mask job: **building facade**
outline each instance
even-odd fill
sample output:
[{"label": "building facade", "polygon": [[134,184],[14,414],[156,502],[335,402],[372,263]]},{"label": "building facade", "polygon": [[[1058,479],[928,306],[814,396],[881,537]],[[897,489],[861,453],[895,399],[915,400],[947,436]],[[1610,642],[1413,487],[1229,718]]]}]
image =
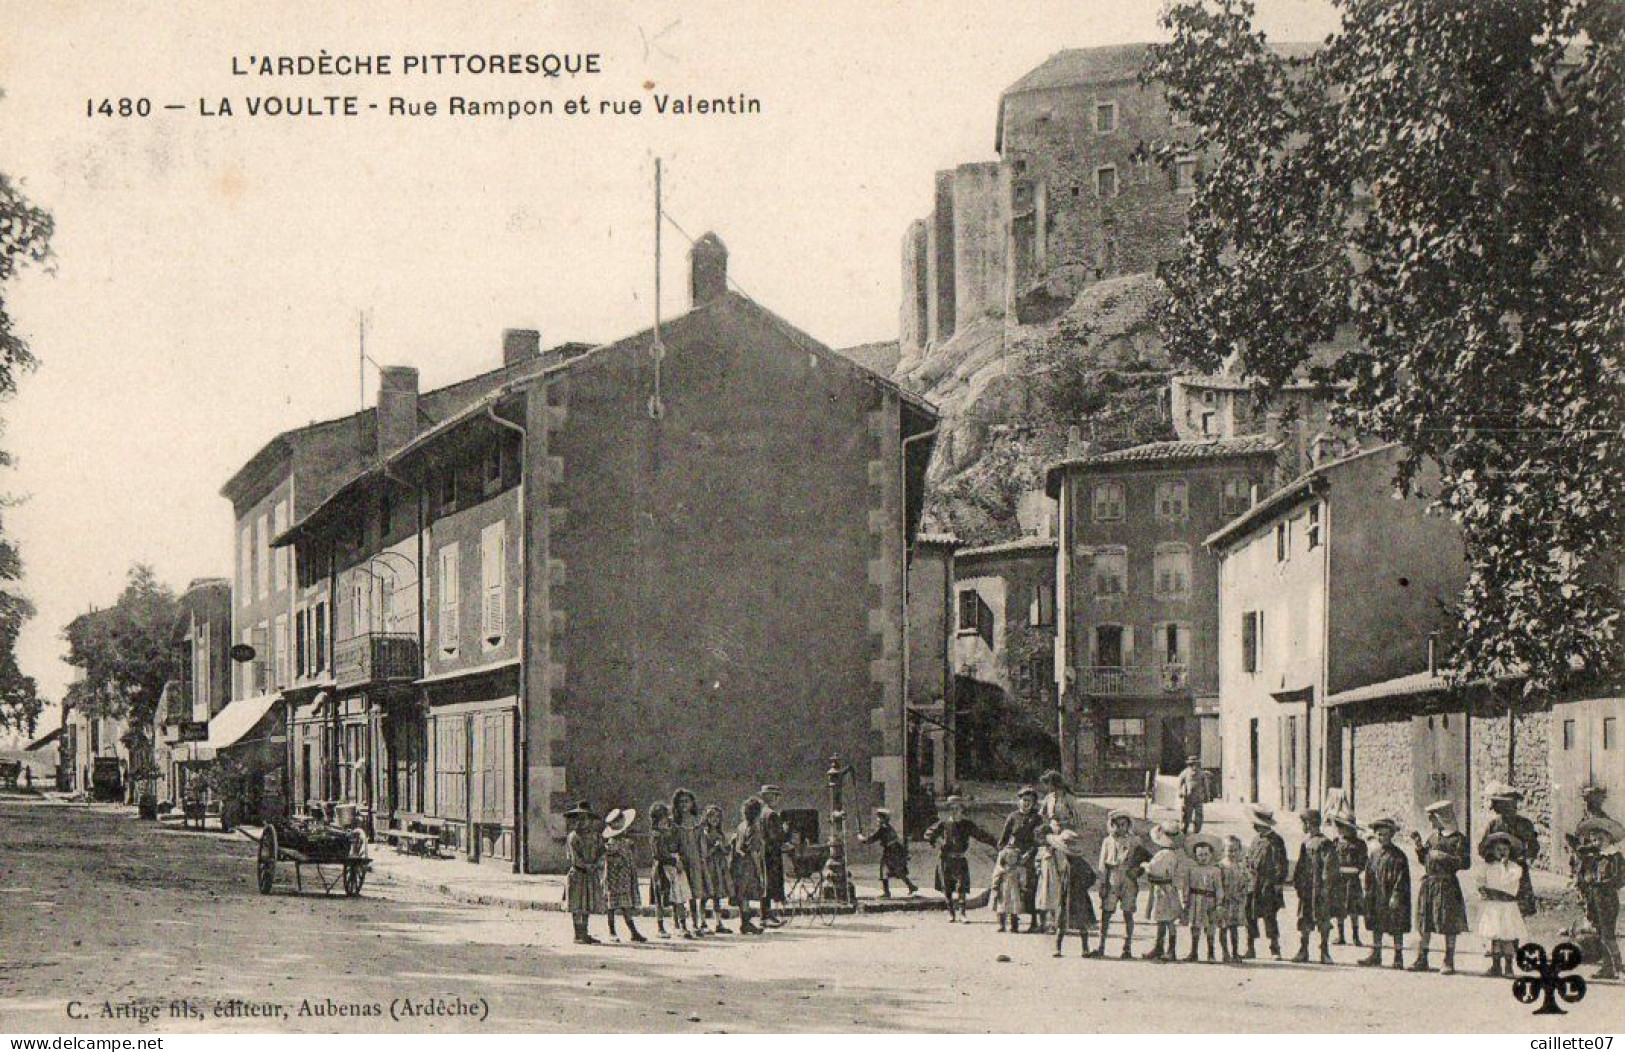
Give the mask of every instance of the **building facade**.
[{"label": "building facade", "polygon": [[[416,560],[419,675],[404,666],[391,689],[401,700],[348,702],[341,669],[325,711],[338,707],[341,726],[363,712],[392,729],[371,734],[373,767],[399,772],[406,802],[465,812],[466,850],[536,872],[563,864],[564,810],[583,797],[599,807],[642,805],[683,785],[730,810],[762,781],[781,783],[790,806],[821,803],[831,754],[854,766],[853,807],[905,807],[904,571],[909,540],[917,526],[935,413],[893,384],[848,361],[727,287],[725,247],[707,235],[691,253],[692,309],[655,332],[644,332],[516,378],[367,466],[277,540],[313,559],[393,494],[421,510],[411,541],[374,529],[352,554],[334,555],[330,577],[339,582],[355,567],[375,568],[385,548]],[[419,814],[381,793],[374,796],[375,825]],[[396,617],[387,634],[409,636],[410,619]],[[335,600],[341,625],[354,581]],[[422,731],[406,731],[414,706]]]},{"label": "building facade", "polygon": [[933,534],[916,536],[910,552],[907,587],[908,602],[906,631],[908,668],[906,702],[908,718],[906,753],[910,788],[929,789],[936,797],[946,795],[955,780],[950,698],[953,680],[952,665],[955,628],[954,585],[954,556],[961,543],[950,535]]},{"label": "building facade", "polygon": [[1201,542],[1226,522],[1245,511],[1273,479],[1276,444],[1263,435],[1224,440],[1152,443],[1110,453],[1072,457],[1048,469],[1045,490],[1060,501],[1061,547],[1057,563],[1058,629],[1054,672],[1063,703],[1062,759],[1077,785],[1090,792],[1140,793],[1151,777],[1176,775],[1193,753],[1209,768],[1220,766],[1218,561]]},{"label": "building facade", "polygon": [[193,580],[179,598],[179,613],[171,635],[176,676],[165,686],[154,716],[153,735],[158,801],[179,805],[195,788],[188,776],[196,760],[198,743],[207,740],[208,722],[232,701],[232,672],[230,658],[232,615],[231,581],[223,578],[202,578]]}]

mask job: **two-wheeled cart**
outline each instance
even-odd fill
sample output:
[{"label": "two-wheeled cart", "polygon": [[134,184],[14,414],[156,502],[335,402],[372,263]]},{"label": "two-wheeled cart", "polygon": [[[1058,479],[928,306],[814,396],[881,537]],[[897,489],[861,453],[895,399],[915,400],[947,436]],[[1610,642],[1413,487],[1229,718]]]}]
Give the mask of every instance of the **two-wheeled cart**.
[{"label": "two-wheeled cart", "polygon": [[298,826],[273,822],[265,826],[260,836],[256,862],[257,887],[261,895],[270,894],[274,886],[277,864],[290,864],[294,869],[297,891],[303,891],[302,875],[305,867],[313,867],[324,895],[341,886],[347,898],[359,896],[371,864],[367,854],[367,840],[359,829],[343,830],[323,825]]}]

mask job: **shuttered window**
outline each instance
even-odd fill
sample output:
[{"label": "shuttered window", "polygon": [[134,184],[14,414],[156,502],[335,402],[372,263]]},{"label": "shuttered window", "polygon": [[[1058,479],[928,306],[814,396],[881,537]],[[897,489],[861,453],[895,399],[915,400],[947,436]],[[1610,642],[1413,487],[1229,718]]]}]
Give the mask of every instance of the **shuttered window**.
[{"label": "shuttered window", "polygon": [[460,634],[459,602],[460,598],[458,545],[454,542],[440,549],[439,558],[438,591],[438,622],[437,631],[440,650],[443,655],[450,656],[457,654]]},{"label": "shuttered window", "polygon": [[499,521],[486,526],[481,533],[481,552],[482,638],[485,649],[492,649],[501,645],[505,631],[506,543],[506,522]]}]

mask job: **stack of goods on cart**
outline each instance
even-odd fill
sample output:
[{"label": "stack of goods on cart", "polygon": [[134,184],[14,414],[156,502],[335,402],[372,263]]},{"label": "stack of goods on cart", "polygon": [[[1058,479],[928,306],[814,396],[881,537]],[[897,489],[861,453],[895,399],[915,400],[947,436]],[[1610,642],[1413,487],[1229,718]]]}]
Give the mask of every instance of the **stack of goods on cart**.
[{"label": "stack of goods on cart", "polygon": [[271,823],[276,827],[278,842],[284,848],[298,852],[313,860],[343,858],[351,854],[354,836],[351,832],[327,824],[318,820],[306,818],[277,818]]}]

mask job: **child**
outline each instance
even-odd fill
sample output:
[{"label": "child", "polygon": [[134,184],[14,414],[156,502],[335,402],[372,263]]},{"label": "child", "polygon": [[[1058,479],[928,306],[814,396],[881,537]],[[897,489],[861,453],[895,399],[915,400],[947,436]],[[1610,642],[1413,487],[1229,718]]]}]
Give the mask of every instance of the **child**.
[{"label": "child", "polygon": [[1043,927],[1036,901],[1038,869],[1037,858],[1040,838],[1047,830],[1047,821],[1037,808],[1037,790],[1027,785],[1017,792],[1016,810],[1008,815],[996,846],[1001,850],[1012,845],[1017,848],[1024,896],[1023,908],[1030,916],[1029,932],[1040,933]]},{"label": "child", "polygon": [[1220,941],[1226,963],[1241,963],[1243,959],[1239,944],[1240,930],[1247,925],[1247,899],[1252,880],[1244,845],[1238,836],[1232,835],[1227,838],[1224,861],[1220,865],[1222,877],[1222,907],[1220,919]]},{"label": "child", "polygon": [[1211,836],[1198,834],[1190,840],[1193,859],[1186,873],[1186,908],[1184,921],[1190,930],[1190,950],[1186,959],[1190,962],[1198,961],[1198,943],[1205,934],[1208,963],[1215,963],[1215,934],[1220,925],[1223,893],[1223,872],[1215,862],[1216,842]]},{"label": "child", "polygon": [[648,941],[638,930],[633,919],[634,912],[641,907],[636,863],[631,838],[624,835],[631,827],[636,817],[636,809],[611,810],[604,820],[603,844],[604,880],[607,902],[606,908],[610,937],[620,942],[616,926],[616,912],[621,915],[632,942],[643,943]]},{"label": "child", "polygon": [[[730,867],[731,846],[722,825],[722,811],[718,805],[708,805],[704,812],[701,829],[700,848],[705,873],[704,892],[710,902],[715,921],[712,930],[717,934],[732,934],[731,929],[724,926],[723,900],[731,888]],[[705,902],[702,898],[700,905],[703,917]]]},{"label": "child", "polygon": [[1123,916],[1125,934],[1121,952],[1121,959],[1132,959],[1131,949],[1140,878],[1151,857],[1138,835],[1133,832],[1131,817],[1122,810],[1112,810],[1108,817],[1110,832],[1102,841],[1098,862],[1101,884],[1101,917],[1100,940],[1093,956],[1103,957],[1111,919],[1114,912],[1120,909]]},{"label": "child", "polygon": [[1293,883],[1298,900],[1300,945],[1293,959],[1295,963],[1309,963],[1310,934],[1319,932],[1319,963],[1334,964],[1329,952],[1329,890],[1335,867],[1331,842],[1321,834],[1322,819],[1318,809],[1310,808],[1300,814],[1305,837],[1301,845],[1299,858],[1293,873]]},{"label": "child", "polygon": [[1391,935],[1394,942],[1393,969],[1403,969],[1403,937],[1410,930],[1411,914],[1409,862],[1404,853],[1393,841],[1398,828],[1397,820],[1385,817],[1373,822],[1371,827],[1379,845],[1370,855],[1365,875],[1365,915],[1368,930],[1372,933],[1372,949],[1370,954],[1359,962],[1360,966],[1377,967],[1381,965],[1382,935]]},{"label": "child", "polygon": [[1367,845],[1360,836],[1355,818],[1351,812],[1341,811],[1330,816],[1329,822],[1338,832],[1333,844],[1333,863],[1335,867],[1328,900],[1330,915],[1336,923],[1336,945],[1346,945],[1345,920],[1352,931],[1353,944],[1361,947],[1360,922],[1363,911],[1363,899],[1361,881],[1369,856]]},{"label": "child", "polygon": [[1046,841],[1052,852],[1052,860],[1059,866],[1061,896],[1056,915],[1055,957],[1061,957],[1065,935],[1070,930],[1078,932],[1081,940],[1081,956],[1089,956],[1089,935],[1095,925],[1095,914],[1089,891],[1096,879],[1096,874],[1086,859],[1086,846],[1082,836],[1074,830],[1063,829],[1058,820],[1052,820]]},{"label": "child", "polygon": [[1177,961],[1177,927],[1184,914],[1184,891],[1185,861],[1176,845],[1181,829],[1177,822],[1165,821],[1153,827],[1150,834],[1153,844],[1159,849],[1146,866],[1145,873],[1151,889],[1150,920],[1158,926],[1154,946],[1147,960]]},{"label": "child", "polygon": [[1021,933],[1021,917],[1026,889],[1025,873],[1022,864],[1022,852],[1012,843],[999,850],[995,867],[990,882],[1000,932]]},{"label": "child", "polygon": [[1260,927],[1267,938],[1273,958],[1281,961],[1280,935],[1277,915],[1284,906],[1283,885],[1287,882],[1289,863],[1284,841],[1275,830],[1275,817],[1272,809],[1254,803],[1250,808],[1255,837],[1247,852],[1252,881],[1248,901],[1248,941],[1246,958],[1256,958],[1256,943]]},{"label": "child", "polygon": [[1469,868],[1471,848],[1466,836],[1457,829],[1452,801],[1441,800],[1428,805],[1426,812],[1435,830],[1426,842],[1415,831],[1411,835],[1424,872],[1420,887],[1417,915],[1420,944],[1410,971],[1430,972],[1429,953],[1431,936],[1436,932],[1444,936],[1445,946],[1442,974],[1455,974],[1454,959],[1457,936],[1468,929],[1467,911],[1457,872]]},{"label": "child", "polygon": [[[574,929],[574,943],[588,945],[598,945],[602,942],[589,934],[588,919],[594,913],[605,912],[605,890],[599,871],[605,852],[605,843],[597,817],[584,800],[564,813],[570,827],[566,845],[570,867],[567,879],[566,898]],[[609,923],[613,926],[613,914]]]},{"label": "child", "polygon": [[688,895],[683,901],[693,922],[693,931],[696,936],[709,935],[709,929],[705,922],[703,901],[706,896],[705,873],[701,848],[701,818],[694,792],[680,787],[674,792],[672,800],[672,824],[678,847],[678,865],[687,887]]},{"label": "child", "polygon": [[933,824],[925,833],[925,840],[938,848],[937,889],[943,893],[948,905],[949,921],[965,921],[970,877],[969,865],[965,856],[971,840],[978,840],[991,846],[997,844],[992,836],[964,817],[963,802],[958,795],[950,795],[945,802],[950,816]]},{"label": "child", "polygon": [[657,802],[651,806],[649,815],[652,832],[653,859],[650,882],[652,900],[657,912],[657,932],[660,938],[671,938],[665,926],[666,909],[671,909],[674,925],[684,939],[693,938],[688,928],[684,904],[690,896],[688,884],[679,862],[680,845],[676,830],[672,823],[670,811],[665,803]]},{"label": "child", "polygon": [[1580,859],[1576,869],[1576,884],[1585,904],[1587,918],[1596,931],[1604,953],[1604,962],[1594,978],[1602,980],[1617,979],[1622,972],[1621,952],[1617,939],[1620,888],[1625,881],[1625,859],[1619,850],[1620,829],[1611,819],[1589,818],[1578,825],[1577,833],[1581,841]]},{"label": "child", "polygon": [[1518,892],[1523,870],[1510,860],[1513,844],[1511,834],[1498,831],[1486,839],[1485,848],[1492,858],[1479,873],[1478,887],[1482,903],[1479,913],[1477,932],[1490,942],[1491,964],[1485,974],[1494,977],[1513,977],[1516,947],[1529,938],[1528,929],[1518,905]]},{"label": "child", "polygon": [[883,898],[891,898],[890,879],[895,878],[902,880],[912,897],[919,890],[910,878],[908,871],[909,860],[907,846],[890,822],[890,810],[878,807],[874,812],[876,823],[876,829],[870,834],[860,834],[859,841],[866,844],[877,843],[881,846],[879,873]]}]

